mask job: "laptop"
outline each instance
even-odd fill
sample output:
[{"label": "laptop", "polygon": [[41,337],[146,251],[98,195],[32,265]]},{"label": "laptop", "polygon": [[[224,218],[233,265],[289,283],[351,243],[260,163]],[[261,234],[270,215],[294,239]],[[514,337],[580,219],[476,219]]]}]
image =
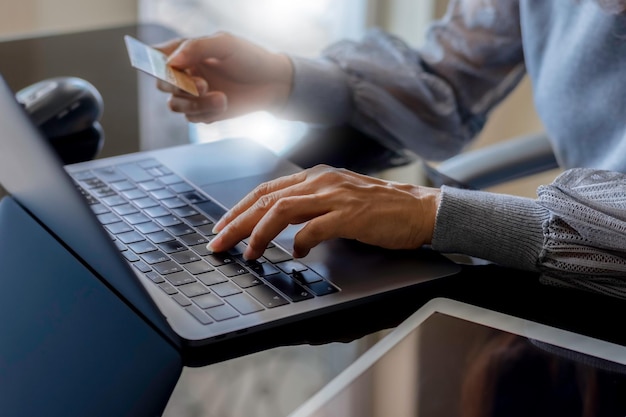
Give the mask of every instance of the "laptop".
[{"label": "laptop", "polygon": [[241,255],[245,241],[227,253],[211,254],[205,248],[212,235],[212,226],[224,212],[261,182],[299,171],[299,167],[277,156],[250,139],[231,138],[203,144],[194,144],[100,159],[63,166],[59,158],[31,122],[4,80],[0,83],[0,182],[13,199],[145,322],[177,348],[188,351],[209,346],[216,342],[266,330],[365,302],[380,295],[452,275],[459,271],[459,266],[427,248],[413,251],[387,251],[340,239],[323,243],[302,259],[293,259],[290,254],[296,226],[291,226],[275,239],[258,262],[245,262]]},{"label": "laptop", "polygon": [[626,347],[447,298],[435,298],[428,302],[366,352],[292,413],[288,417],[369,417],[462,416],[626,416]]}]

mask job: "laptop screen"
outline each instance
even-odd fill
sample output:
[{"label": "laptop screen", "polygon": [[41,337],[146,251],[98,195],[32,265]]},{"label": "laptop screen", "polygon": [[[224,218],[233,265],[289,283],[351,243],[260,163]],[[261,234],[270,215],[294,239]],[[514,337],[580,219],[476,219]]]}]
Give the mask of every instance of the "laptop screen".
[{"label": "laptop screen", "polygon": [[14,93],[0,75],[0,179],[0,183],[17,202],[50,231],[50,233],[74,251],[76,256],[100,276],[109,278],[108,282],[129,304],[132,308],[149,317],[151,322],[157,324],[162,331],[174,338],[164,318],[137,279],[127,279],[135,276],[121,256],[66,172],[61,160],[16,100]]},{"label": "laptop screen", "polygon": [[491,416],[626,416],[626,348],[605,342],[446,299],[438,299],[429,303],[371,349],[294,413],[291,417],[327,417],[331,416],[356,417],[410,417],[455,416],[468,417]]}]

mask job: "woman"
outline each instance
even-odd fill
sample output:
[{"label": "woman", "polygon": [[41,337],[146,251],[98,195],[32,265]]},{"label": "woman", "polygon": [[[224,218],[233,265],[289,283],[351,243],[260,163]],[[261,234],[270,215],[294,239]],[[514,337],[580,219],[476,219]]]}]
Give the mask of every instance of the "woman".
[{"label": "woman", "polygon": [[427,243],[443,253],[461,253],[519,269],[540,272],[544,282],[583,288],[626,297],[626,209],[626,78],[626,0],[452,0],[444,18],[430,27],[425,45],[416,51],[395,37],[378,30],[371,31],[361,42],[340,42],[327,48],[318,60],[273,53],[237,37],[222,33],[197,39],[177,40],[161,46],[173,65],[193,75],[201,94],[198,99],[159,83],[161,89],[171,93],[170,108],[185,114],[190,121],[208,123],[257,110],[269,110],[282,117],[329,125],[351,124],[393,149],[409,148],[427,160],[441,160],[457,153],[480,132],[491,110],[512,91],[526,73],[532,82],[537,110],[551,139],[557,159],[565,172],[551,184],[539,188],[537,199],[443,187],[439,189],[390,182],[323,165],[261,185],[241,201],[215,225],[219,235],[209,244],[212,250],[223,251],[250,235],[246,258],[259,258],[268,242],[289,224],[306,223],[294,239],[294,256],[301,257],[322,240],[340,237],[389,248],[417,248]]}]

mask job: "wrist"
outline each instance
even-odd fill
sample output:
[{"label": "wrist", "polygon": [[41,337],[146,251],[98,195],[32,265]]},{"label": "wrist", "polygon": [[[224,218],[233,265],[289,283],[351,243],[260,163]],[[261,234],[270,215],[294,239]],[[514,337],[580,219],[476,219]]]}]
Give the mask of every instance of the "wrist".
[{"label": "wrist", "polygon": [[274,96],[272,106],[273,111],[282,111],[286,105],[292,90],[294,69],[293,68],[293,64],[290,58],[286,54],[278,53],[275,56],[275,67],[273,71],[273,84]]}]

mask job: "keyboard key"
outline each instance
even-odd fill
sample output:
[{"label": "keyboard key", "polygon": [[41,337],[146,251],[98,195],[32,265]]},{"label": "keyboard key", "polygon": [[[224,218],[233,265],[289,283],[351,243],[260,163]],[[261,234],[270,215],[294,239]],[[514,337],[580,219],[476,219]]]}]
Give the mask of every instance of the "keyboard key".
[{"label": "keyboard key", "polygon": [[208,223],[210,224],[201,225],[196,227],[197,230],[203,235],[209,237],[215,236],[217,234],[213,232],[214,223]]},{"label": "keyboard key", "polygon": [[138,189],[134,188],[123,192],[122,193],[127,199],[132,200],[143,198],[147,196],[144,192]]},{"label": "keyboard key", "polygon": [[136,229],[140,232],[144,234],[148,234],[156,232],[162,230],[160,226],[155,223],[151,221],[147,222],[134,225]]},{"label": "keyboard key", "polygon": [[179,208],[187,205],[187,203],[177,197],[166,199],[161,200],[161,203],[166,207],[170,209]]},{"label": "keyboard key", "polygon": [[164,175],[166,175],[157,167],[150,167],[152,168],[147,168],[146,170],[150,175],[154,177],[158,177]]},{"label": "keyboard key", "polygon": [[163,207],[161,206],[155,206],[157,207],[153,207],[145,209],[144,212],[149,216],[153,218],[155,218],[170,215],[169,211]]},{"label": "keyboard key", "polygon": [[211,286],[211,290],[221,297],[226,297],[235,294],[240,293],[242,289],[240,289],[232,283],[227,281],[222,283]]},{"label": "keyboard key", "polygon": [[184,182],[180,182],[182,183],[170,184],[169,188],[176,193],[180,194],[181,193],[192,191],[195,190],[190,185]]},{"label": "keyboard key", "polygon": [[178,291],[170,284],[166,282],[159,284],[158,286],[169,295],[172,295],[177,293]]},{"label": "keyboard key", "polygon": [[196,278],[204,284],[210,286],[217,284],[223,283],[228,281],[226,277],[217,271],[212,271],[196,275]]},{"label": "keyboard key", "polygon": [[130,262],[135,262],[140,260],[140,259],[135,253],[131,251],[126,250],[122,252],[122,255]]},{"label": "keyboard key", "polygon": [[[153,265],[154,269],[162,275],[166,275],[171,274],[178,272],[183,271],[183,268],[174,262],[172,260],[160,263]],[[167,279],[169,280],[169,276]]]},{"label": "keyboard key", "polygon": [[134,204],[141,209],[147,209],[145,208],[155,207],[159,205],[156,201],[149,197],[142,197],[144,198],[140,198],[133,201]]},{"label": "keyboard key", "polygon": [[172,241],[168,242],[162,243],[158,245],[160,249],[169,254],[182,251],[187,250],[186,246],[177,241]]},{"label": "keyboard key", "polygon": [[152,233],[146,234],[146,237],[151,241],[156,244],[159,244],[175,240],[175,239],[172,235],[165,231],[160,231]]},{"label": "keyboard key", "polygon": [[311,284],[317,282],[322,281],[322,277],[313,271],[308,269],[304,271],[292,271],[291,275],[294,279],[302,284]]},{"label": "keyboard key", "polygon": [[247,262],[246,260],[245,265],[256,274],[261,277],[264,277],[270,275],[276,274],[281,271],[273,265],[267,262],[260,262],[256,260],[252,260]]},{"label": "keyboard key", "polygon": [[71,174],[74,179],[78,181],[85,181],[96,178],[95,177],[94,175],[91,171],[87,170],[85,171],[75,172]]},{"label": "keyboard key", "polygon": [[137,213],[138,211],[135,207],[130,204],[127,203],[125,204],[112,207],[112,210],[119,215],[122,216],[128,215],[133,213]]},{"label": "keyboard key", "polygon": [[145,214],[138,212],[136,213],[131,214],[124,216],[123,216],[126,221],[132,225],[137,225],[142,223],[146,223],[151,221],[149,217],[148,218]]},{"label": "keyboard key", "polygon": [[296,302],[302,301],[307,299],[314,298],[311,294],[288,275],[283,273],[281,273],[265,277],[266,281],[286,296],[290,300]]},{"label": "keyboard key", "polygon": [[189,247],[201,256],[205,256],[213,254],[212,253],[206,246],[206,244],[202,244],[200,245],[193,245]]},{"label": "keyboard key", "polygon": [[152,178],[142,167],[134,163],[126,163],[128,164],[123,164],[116,166],[119,170],[134,182],[141,182],[151,180]]},{"label": "keyboard key", "polygon": [[182,224],[175,225],[167,228],[167,230],[175,236],[180,236],[193,233],[195,232],[194,229],[189,226],[185,224],[181,223]]},{"label": "keyboard key", "polygon": [[197,304],[200,308],[205,309],[219,306],[224,305],[223,301],[212,293],[207,293],[193,298],[193,302]]},{"label": "keyboard key", "polygon": [[146,277],[148,278],[155,283],[158,284],[164,283],[165,281],[159,274],[153,271],[146,273]]},{"label": "keyboard key", "polygon": [[156,199],[159,200],[170,198],[172,198],[176,196],[177,195],[167,189],[163,188],[164,189],[160,189],[150,192],[150,195]]},{"label": "keyboard key", "polygon": [[122,242],[126,244],[134,243],[137,242],[145,240],[145,239],[142,235],[135,231],[130,231],[132,232],[121,233],[117,235],[117,238]]},{"label": "keyboard key", "polygon": [[183,182],[182,178],[174,174],[168,174],[170,175],[163,176],[159,178],[159,180],[162,184],[169,185],[170,185]]},{"label": "keyboard key", "polygon": [[239,242],[239,243],[229,250],[228,249],[228,253],[235,256],[238,255],[242,255],[245,251],[247,246],[245,243],[241,242]]},{"label": "keyboard key", "polygon": [[187,217],[199,214],[199,212],[192,207],[190,206],[184,206],[178,208],[172,209],[173,213],[180,217]]},{"label": "keyboard key", "polygon": [[191,246],[201,244],[205,244],[205,246],[208,242],[208,241],[205,237],[197,233],[191,233],[193,234],[189,234],[180,236],[180,240],[184,242],[186,245]]},{"label": "keyboard key", "polygon": [[170,259],[167,255],[160,251],[151,251],[153,252],[148,252],[141,255],[141,259],[148,264],[152,265],[155,264],[165,262],[170,260]]},{"label": "keyboard key", "polygon": [[186,193],[185,194],[184,192],[183,197],[190,202],[190,203],[195,204],[202,202],[207,201],[207,200],[204,196],[199,193],[195,191],[190,192]]},{"label": "keyboard key", "polygon": [[92,189],[92,193],[99,198],[103,198],[109,196],[116,195],[116,192],[107,186],[103,187]]},{"label": "keyboard key", "polygon": [[236,283],[240,287],[245,289],[254,286],[263,284],[263,282],[257,277],[249,273],[245,274],[232,277],[232,281]]},{"label": "keyboard key", "polygon": [[135,268],[137,268],[140,272],[145,273],[149,272],[153,269],[150,266],[141,261],[137,261],[132,264]]},{"label": "keyboard key", "polygon": [[136,189],[135,185],[130,182],[127,180],[123,180],[111,184],[111,188],[112,188],[119,192],[129,191],[130,190]]},{"label": "keyboard key", "polygon": [[113,167],[106,167],[102,168],[94,169],[93,171],[96,176],[105,182],[109,183],[124,180],[126,177],[119,172]]},{"label": "keyboard key", "polygon": [[290,261],[281,262],[276,264],[276,266],[286,273],[292,273],[294,270],[298,272],[301,272],[309,268],[306,266],[299,262],[294,260],[288,260]]},{"label": "keyboard key", "polygon": [[293,259],[291,255],[283,250],[277,247],[276,247],[266,249],[263,255],[264,258],[273,263],[278,263]]},{"label": "keyboard key", "polygon": [[149,242],[144,240],[145,241],[138,242],[128,245],[128,246],[133,252],[137,254],[141,254],[153,251],[156,251],[157,249],[154,245]]},{"label": "keyboard key", "polygon": [[154,180],[150,180],[139,183],[139,188],[148,193],[162,188],[164,187],[161,184]]},{"label": "keyboard key", "polygon": [[109,206],[114,206],[124,204],[126,203],[126,199],[125,199],[121,196],[117,195],[113,195],[102,199],[102,201],[108,205]]},{"label": "keyboard key", "polygon": [[184,307],[192,305],[191,301],[189,301],[186,297],[179,293],[175,294],[173,294],[172,297],[178,304]]},{"label": "keyboard key", "polygon": [[225,302],[226,301],[238,311],[242,314],[249,314],[260,311],[264,309],[262,305],[260,304],[247,294],[243,293],[239,293],[225,298]]},{"label": "keyboard key", "polygon": [[223,305],[207,309],[205,312],[210,315],[213,319],[217,321],[221,321],[233,318],[240,316],[239,315],[236,310],[234,310],[230,305],[224,304]]},{"label": "keyboard key", "polygon": [[331,284],[326,281],[320,281],[310,284],[308,284],[307,287],[309,289],[317,296],[321,296],[333,293],[340,291]]},{"label": "keyboard key", "polygon": [[116,234],[122,233],[129,232],[133,230],[133,228],[124,222],[119,221],[121,222],[112,223],[105,225],[105,227],[109,233]]},{"label": "keyboard key", "polygon": [[201,214],[197,214],[197,215],[188,216],[185,220],[191,225],[196,227],[199,226],[213,224],[213,222],[205,216]]},{"label": "keyboard key", "polygon": [[235,262],[235,258],[232,256],[226,253],[213,253],[205,256],[204,258],[212,265],[216,267]]},{"label": "keyboard key", "polygon": [[98,215],[110,212],[109,211],[109,209],[104,205],[100,203],[95,203],[97,204],[92,204],[90,207],[93,212],[97,215]]},{"label": "keyboard key", "polygon": [[182,285],[178,287],[178,290],[190,298],[209,293],[209,290],[205,286],[198,282]]},{"label": "keyboard key", "polygon": [[210,324],[213,322],[209,316],[196,306],[195,305],[191,305],[191,306],[185,308],[187,312],[188,312],[197,319],[200,323],[205,325]]},{"label": "keyboard key", "polygon": [[228,277],[232,277],[243,274],[248,273],[248,270],[237,262],[233,262],[218,267],[221,273]]},{"label": "keyboard key", "polygon": [[194,275],[202,274],[206,272],[209,272],[214,270],[214,268],[206,262],[202,260],[198,261],[189,263],[183,265],[185,269],[189,272]]},{"label": "keyboard key", "polygon": [[270,287],[266,285],[261,285],[259,286],[255,286],[247,289],[248,293],[252,295],[256,299],[267,308],[272,308],[283,305],[290,304],[287,300]]},{"label": "keyboard key", "polygon": [[177,272],[169,275],[165,275],[165,279],[167,279],[172,285],[177,286],[188,284],[196,282],[195,278],[186,272]]},{"label": "keyboard key", "polygon": [[159,224],[164,227],[168,227],[183,223],[182,222],[182,221],[176,217],[171,215],[165,215],[167,216],[156,217],[154,220]]},{"label": "keyboard key", "polygon": [[209,201],[202,202],[197,204],[197,207],[214,221],[218,221],[226,212],[226,210],[213,201],[207,200]]},{"label": "keyboard key", "polygon": [[184,264],[201,260],[200,256],[193,252],[189,250],[185,250],[187,251],[183,251],[172,253],[171,256],[174,260],[180,264]]},{"label": "keyboard key", "polygon": [[120,221],[119,217],[113,213],[109,212],[110,213],[105,213],[98,215],[97,216],[98,219],[100,223],[104,225]]},{"label": "keyboard key", "polygon": [[138,161],[135,163],[140,167],[146,170],[149,170],[150,168],[159,167],[161,163],[157,160],[153,158],[149,158]]}]

